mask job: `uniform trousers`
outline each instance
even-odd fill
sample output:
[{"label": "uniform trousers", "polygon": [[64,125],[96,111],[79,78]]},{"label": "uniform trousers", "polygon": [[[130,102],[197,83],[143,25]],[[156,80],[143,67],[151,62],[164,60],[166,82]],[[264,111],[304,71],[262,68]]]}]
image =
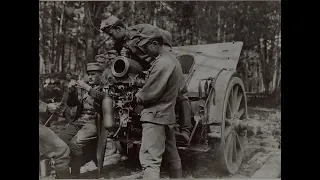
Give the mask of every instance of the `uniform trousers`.
[{"label": "uniform trousers", "polygon": [[148,179],[151,178],[160,179],[160,168],[163,158],[168,164],[170,169],[181,169],[181,160],[177,150],[175,137],[174,132],[174,125],[164,125],[147,122],[142,122],[142,129],[143,127],[142,136],[142,141],[140,150],[139,155],[140,162],[144,171],[143,177]]}]

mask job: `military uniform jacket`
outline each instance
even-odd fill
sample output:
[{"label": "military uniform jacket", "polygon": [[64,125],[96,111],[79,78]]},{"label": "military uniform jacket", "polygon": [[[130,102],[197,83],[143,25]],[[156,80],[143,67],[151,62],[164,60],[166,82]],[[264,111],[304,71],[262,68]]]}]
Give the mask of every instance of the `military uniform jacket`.
[{"label": "military uniform jacket", "polygon": [[39,100],[39,123],[43,123],[44,119],[47,118],[48,118],[47,107],[47,103],[46,103],[41,100]]},{"label": "military uniform jacket", "polygon": [[137,92],[136,97],[138,101],[140,101],[144,108],[141,113],[141,121],[150,122],[160,124],[174,124],[176,121],[175,110],[176,100],[181,87],[183,82],[183,76],[181,66],[178,61],[173,55],[163,48],[163,53],[151,62],[151,66],[148,71],[149,73],[146,78],[146,82],[144,86]]},{"label": "military uniform jacket", "polygon": [[95,88],[91,88],[87,94],[86,94],[84,90],[79,90],[77,89],[69,93],[67,101],[67,105],[71,107],[73,107],[77,106],[77,108],[75,118],[74,120],[77,120],[81,115],[84,107],[83,100],[87,96],[91,96],[93,100],[93,107],[96,113],[98,113],[99,116],[102,117],[102,110],[101,106],[104,94],[102,86],[98,86]]}]

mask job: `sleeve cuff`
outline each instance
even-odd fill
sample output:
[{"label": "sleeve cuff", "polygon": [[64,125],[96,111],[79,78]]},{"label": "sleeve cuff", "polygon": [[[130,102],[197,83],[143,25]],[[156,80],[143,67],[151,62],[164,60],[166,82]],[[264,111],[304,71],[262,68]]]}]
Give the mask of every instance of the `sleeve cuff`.
[{"label": "sleeve cuff", "polygon": [[140,92],[136,93],[135,98],[136,96],[136,101],[138,104],[142,104],[144,102],[140,93],[138,93]]},{"label": "sleeve cuff", "polygon": [[47,104],[43,102],[39,102],[39,112],[46,112],[47,110]]}]

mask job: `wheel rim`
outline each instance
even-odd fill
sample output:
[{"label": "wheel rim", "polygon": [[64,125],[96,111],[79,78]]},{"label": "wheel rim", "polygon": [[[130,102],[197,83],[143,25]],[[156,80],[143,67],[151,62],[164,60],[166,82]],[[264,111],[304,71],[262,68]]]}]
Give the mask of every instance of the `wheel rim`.
[{"label": "wheel rim", "polygon": [[246,99],[243,86],[241,80],[235,77],[231,82],[229,87],[226,93],[227,93],[224,104],[223,116],[222,127],[221,125],[222,135],[221,141],[222,143],[222,149],[224,157],[224,162],[227,167],[228,171],[233,174],[238,170],[243,158],[244,152],[244,148],[246,140],[246,130],[242,129],[240,125],[244,123],[247,116],[247,112]]}]

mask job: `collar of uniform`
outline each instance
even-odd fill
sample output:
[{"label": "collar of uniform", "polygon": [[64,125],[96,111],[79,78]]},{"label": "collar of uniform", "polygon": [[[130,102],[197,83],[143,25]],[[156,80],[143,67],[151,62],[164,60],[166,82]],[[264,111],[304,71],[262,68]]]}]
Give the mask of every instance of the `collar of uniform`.
[{"label": "collar of uniform", "polygon": [[124,41],[126,41],[130,39],[131,39],[129,30],[127,29],[126,28],[125,38],[124,36]]},{"label": "collar of uniform", "polygon": [[162,54],[160,54],[156,57],[155,58],[156,60],[162,57]]},{"label": "collar of uniform", "polygon": [[149,64],[152,65],[154,64],[154,62],[162,57],[162,54],[159,54],[159,55],[155,57],[151,57],[149,61]]},{"label": "collar of uniform", "polygon": [[96,90],[99,89],[100,85],[95,85],[91,86],[92,88]]}]

